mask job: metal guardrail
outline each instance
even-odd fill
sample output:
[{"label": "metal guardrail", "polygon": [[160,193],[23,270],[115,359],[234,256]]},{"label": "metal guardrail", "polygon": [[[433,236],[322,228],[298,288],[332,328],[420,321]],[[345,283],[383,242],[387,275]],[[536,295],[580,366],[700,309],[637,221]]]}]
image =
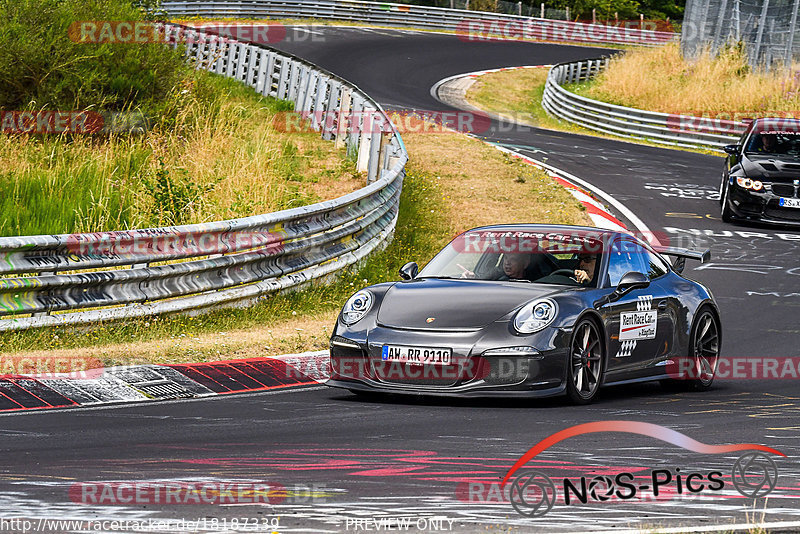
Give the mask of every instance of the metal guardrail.
[{"label": "metal guardrail", "polygon": [[701,117],[653,112],[610,104],[578,95],[563,88],[564,84],[581,82],[594,77],[608,66],[610,58],[597,58],[555,65],[549,72],[541,104],[550,115],[590,130],[623,137],[641,139],[674,146],[707,148],[720,151],[723,146],[736,143],[746,127],[746,123],[727,120],[707,119]]},{"label": "metal guardrail", "polygon": [[355,86],[299,58],[261,45],[244,43],[177,25],[166,25],[166,32],[173,47],[184,42],[186,57],[201,68],[236,79],[254,88],[258,93],[294,102],[296,111],[309,118],[312,127],[325,138],[347,147],[349,153],[357,156],[357,168],[368,173],[368,186],[337,199],[263,215],[211,223],[125,231],[0,238],[0,331],[15,331],[33,327],[80,324],[229,305],[243,305],[271,292],[298,285],[350,266],[387,241],[395,227],[407,154],[400,135],[379,105]]},{"label": "metal guardrail", "polygon": [[526,37],[543,40],[601,44],[655,45],[678,40],[679,36],[675,33],[622,26],[583,23],[487,12],[357,0],[218,0],[214,1],[198,0],[183,1],[175,0],[164,0],[161,7],[173,17],[240,18],[271,19],[287,18],[292,19],[303,18],[344,21],[360,23],[454,31],[467,40],[480,40],[480,35],[487,34],[513,39]]}]

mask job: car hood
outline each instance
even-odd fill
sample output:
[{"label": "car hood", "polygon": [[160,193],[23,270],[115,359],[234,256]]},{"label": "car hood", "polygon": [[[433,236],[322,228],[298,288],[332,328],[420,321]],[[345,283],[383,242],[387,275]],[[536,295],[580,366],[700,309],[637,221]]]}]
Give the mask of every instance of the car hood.
[{"label": "car hood", "polygon": [[748,154],[741,159],[741,166],[747,176],[754,179],[765,178],[775,180],[781,180],[796,179],[800,173],[800,159],[789,157],[782,158],[777,156]]},{"label": "car hood", "polygon": [[483,327],[505,316],[523,304],[534,299],[553,295],[569,289],[562,286],[516,282],[501,282],[466,280],[428,279],[418,279],[398,283],[389,289],[383,298],[377,316],[378,323],[388,327],[437,330],[448,329],[470,329]]}]

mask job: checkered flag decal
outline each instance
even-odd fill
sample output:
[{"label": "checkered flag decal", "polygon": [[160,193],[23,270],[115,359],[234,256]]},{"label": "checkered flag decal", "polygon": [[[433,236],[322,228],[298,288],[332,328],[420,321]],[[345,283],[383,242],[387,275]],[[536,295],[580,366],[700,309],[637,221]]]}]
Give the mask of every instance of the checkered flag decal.
[{"label": "checkered flag decal", "polygon": [[616,357],[624,357],[631,356],[633,350],[636,348],[637,342],[636,340],[625,340],[621,342],[621,348],[616,355]]},{"label": "checkered flag decal", "polygon": [[652,308],[652,302],[653,298],[652,295],[647,295],[645,296],[639,296],[637,303],[637,311],[650,311]]}]

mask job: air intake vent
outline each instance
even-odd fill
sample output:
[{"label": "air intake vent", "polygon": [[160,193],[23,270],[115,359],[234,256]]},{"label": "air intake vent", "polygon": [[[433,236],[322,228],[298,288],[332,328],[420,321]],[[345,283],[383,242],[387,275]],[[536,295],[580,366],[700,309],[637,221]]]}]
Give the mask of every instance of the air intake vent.
[{"label": "air intake vent", "polygon": [[770,172],[774,172],[778,171],[778,169],[775,165],[768,163],[761,163],[761,167],[765,170]]}]

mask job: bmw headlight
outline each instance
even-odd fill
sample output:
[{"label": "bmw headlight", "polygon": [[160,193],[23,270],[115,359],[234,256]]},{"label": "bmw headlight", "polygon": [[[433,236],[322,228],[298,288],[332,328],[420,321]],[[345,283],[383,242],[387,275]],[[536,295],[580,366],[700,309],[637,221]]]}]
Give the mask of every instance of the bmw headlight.
[{"label": "bmw headlight", "polygon": [[541,299],[529,303],[522,307],[517,313],[514,318],[514,327],[519,333],[528,334],[536,332],[541,330],[552,324],[558,313],[558,308],[557,303],[549,299]]},{"label": "bmw headlight", "polygon": [[347,325],[351,325],[357,322],[363,318],[371,308],[374,302],[374,298],[371,292],[367,290],[362,290],[353,295],[345,304],[342,311],[341,316],[342,321]]}]

